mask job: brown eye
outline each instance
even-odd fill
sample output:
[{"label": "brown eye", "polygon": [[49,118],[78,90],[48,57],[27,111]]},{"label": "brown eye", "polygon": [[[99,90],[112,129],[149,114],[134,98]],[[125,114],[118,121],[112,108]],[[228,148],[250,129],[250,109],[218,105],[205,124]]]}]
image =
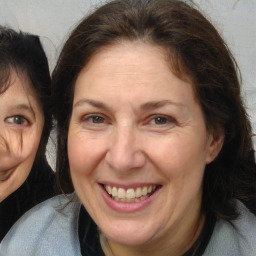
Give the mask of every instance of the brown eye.
[{"label": "brown eye", "polygon": [[168,123],[169,120],[165,117],[157,117],[154,119],[155,123],[155,124],[160,125]]},{"label": "brown eye", "polygon": [[82,118],[82,121],[85,125],[86,123],[90,125],[104,124],[106,123],[106,119],[102,116],[97,114],[89,114],[91,115],[87,115]]},{"label": "brown eye", "polygon": [[168,115],[159,114],[155,114],[148,117],[145,123],[149,129],[153,130],[162,131],[166,130],[171,129],[176,126],[176,120],[172,117]]},{"label": "brown eye", "polygon": [[95,123],[104,123],[104,121],[105,121],[103,117],[99,116],[92,116],[91,119],[92,122]]},{"label": "brown eye", "polygon": [[12,124],[21,125],[27,125],[29,123],[27,119],[25,117],[21,116],[12,116],[7,118],[6,117],[5,122]]}]

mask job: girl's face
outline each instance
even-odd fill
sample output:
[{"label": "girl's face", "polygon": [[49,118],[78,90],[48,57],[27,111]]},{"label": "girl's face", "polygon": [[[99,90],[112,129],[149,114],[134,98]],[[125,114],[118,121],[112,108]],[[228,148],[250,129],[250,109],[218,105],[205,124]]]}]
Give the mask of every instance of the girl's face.
[{"label": "girl's face", "polygon": [[191,83],[181,80],[172,73],[166,60],[166,52],[161,48],[140,42],[125,42],[102,49],[97,53],[80,73],[76,82],[75,87],[72,116],[70,122],[68,138],[68,152],[72,179],[76,191],[83,204],[102,232],[107,237],[112,248],[117,250],[126,246],[130,248],[142,248],[150,250],[161,244],[165,249],[176,244],[182,245],[185,250],[188,242],[193,242],[194,236],[202,225],[203,218],[200,214],[202,193],[202,182],[205,166],[215,158],[220,149],[222,141],[220,136],[207,132],[202,110],[195,97]]},{"label": "girl's face", "polygon": [[11,83],[8,89],[4,93],[0,95],[0,201],[2,201],[22,185],[30,173],[38,148],[44,124],[44,117],[37,98],[28,81],[24,76],[18,76],[15,71],[11,73]]}]

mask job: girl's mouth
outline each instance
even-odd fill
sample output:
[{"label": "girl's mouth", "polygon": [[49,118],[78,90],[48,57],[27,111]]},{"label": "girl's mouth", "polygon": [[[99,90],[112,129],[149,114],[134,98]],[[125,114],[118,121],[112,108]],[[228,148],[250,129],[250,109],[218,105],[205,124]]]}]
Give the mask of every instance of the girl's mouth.
[{"label": "girl's mouth", "polygon": [[156,190],[161,186],[151,185],[147,185],[139,187],[124,189],[126,188],[112,186],[110,185],[103,184],[103,186],[108,195],[114,200],[118,202],[127,203],[134,203],[139,202],[146,199],[156,192]]}]

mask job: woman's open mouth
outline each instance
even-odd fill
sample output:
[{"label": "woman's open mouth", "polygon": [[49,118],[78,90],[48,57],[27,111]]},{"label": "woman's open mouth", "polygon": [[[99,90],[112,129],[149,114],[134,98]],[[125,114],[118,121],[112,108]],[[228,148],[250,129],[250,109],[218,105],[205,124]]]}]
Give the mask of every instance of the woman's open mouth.
[{"label": "woman's open mouth", "polygon": [[112,186],[104,184],[103,186],[108,195],[114,200],[118,202],[127,203],[134,203],[139,202],[146,199],[156,192],[155,191],[159,188],[159,186],[153,185],[144,186],[140,187],[124,189],[124,188]]}]

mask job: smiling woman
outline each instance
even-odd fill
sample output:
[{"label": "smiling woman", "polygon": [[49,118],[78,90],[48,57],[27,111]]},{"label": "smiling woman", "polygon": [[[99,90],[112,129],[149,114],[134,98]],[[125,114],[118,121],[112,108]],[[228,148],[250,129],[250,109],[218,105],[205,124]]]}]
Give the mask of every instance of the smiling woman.
[{"label": "smiling woman", "polygon": [[[143,255],[160,256],[221,256],[240,255],[247,256],[256,254],[256,168],[251,137],[251,127],[241,99],[236,63],[227,47],[214,27],[192,6],[177,0],[116,0],[104,5],[83,20],[73,31],[63,48],[53,74],[53,85],[54,115],[57,121],[58,142],[57,169],[59,184],[66,193],[76,191],[69,196],[70,201],[64,196],[56,197],[40,205],[19,221],[1,245],[0,252],[4,255],[43,255],[47,252],[52,255],[105,255],[138,256]],[[23,249],[18,245],[25,233],[26,239],[22,239]]]},{"label": "smiling woman", "polygon": [[46,98],[50,96],[50,78],[47,60],[39,40],[36,36],[19,33],[7,28],[0,28],[0,138],[0,227],[0,241],[3,237],[18,218],[33,206],[53,195],[54,189],[54,175],[46,161],[45,154],[45,148],[48,138],[51,125],[51,115],[48,107],[45,102]]},{"label": "smiling woman", "polygon": [[[201,186],[205,165],[211,162],[221,149],[223,138],[222,134],[207,132],[201,107],[194,96],[192,84],[180,79],[171,72],[165,57],[165,50],[156,46],[142,42],[135,42],[123,41],[100,50],[80,72],[75,84],[74,105],[69,125],[68,144],[68,153],[72,179],[76,192],[89,214],[101,229],[102,233],[109,238],[110,247],[116,250],[116,255],[125,255],[124,251],[116,249],[116,243],[125,245],[132,256],[132,246],[139,247],[146,244],[150,241],[153,247],[160,241],[164,244],[173,241],[172,250],[177,256],[184,252],[195,242],[193,234],[200,233],[204,220],[200,212],[202,192]],[[76,108],[76,103],[82,100],[83,104]],[[101,122],[90,117],[101,117]],[[195,221],[199,226],[190,227]],[[102,103],[95,105],[90,101]],[[167,245],[166,252],[170,250]],[[188,221],[188,226],[183,224]],[[185,251],[180,251],[180,246]]]}]

